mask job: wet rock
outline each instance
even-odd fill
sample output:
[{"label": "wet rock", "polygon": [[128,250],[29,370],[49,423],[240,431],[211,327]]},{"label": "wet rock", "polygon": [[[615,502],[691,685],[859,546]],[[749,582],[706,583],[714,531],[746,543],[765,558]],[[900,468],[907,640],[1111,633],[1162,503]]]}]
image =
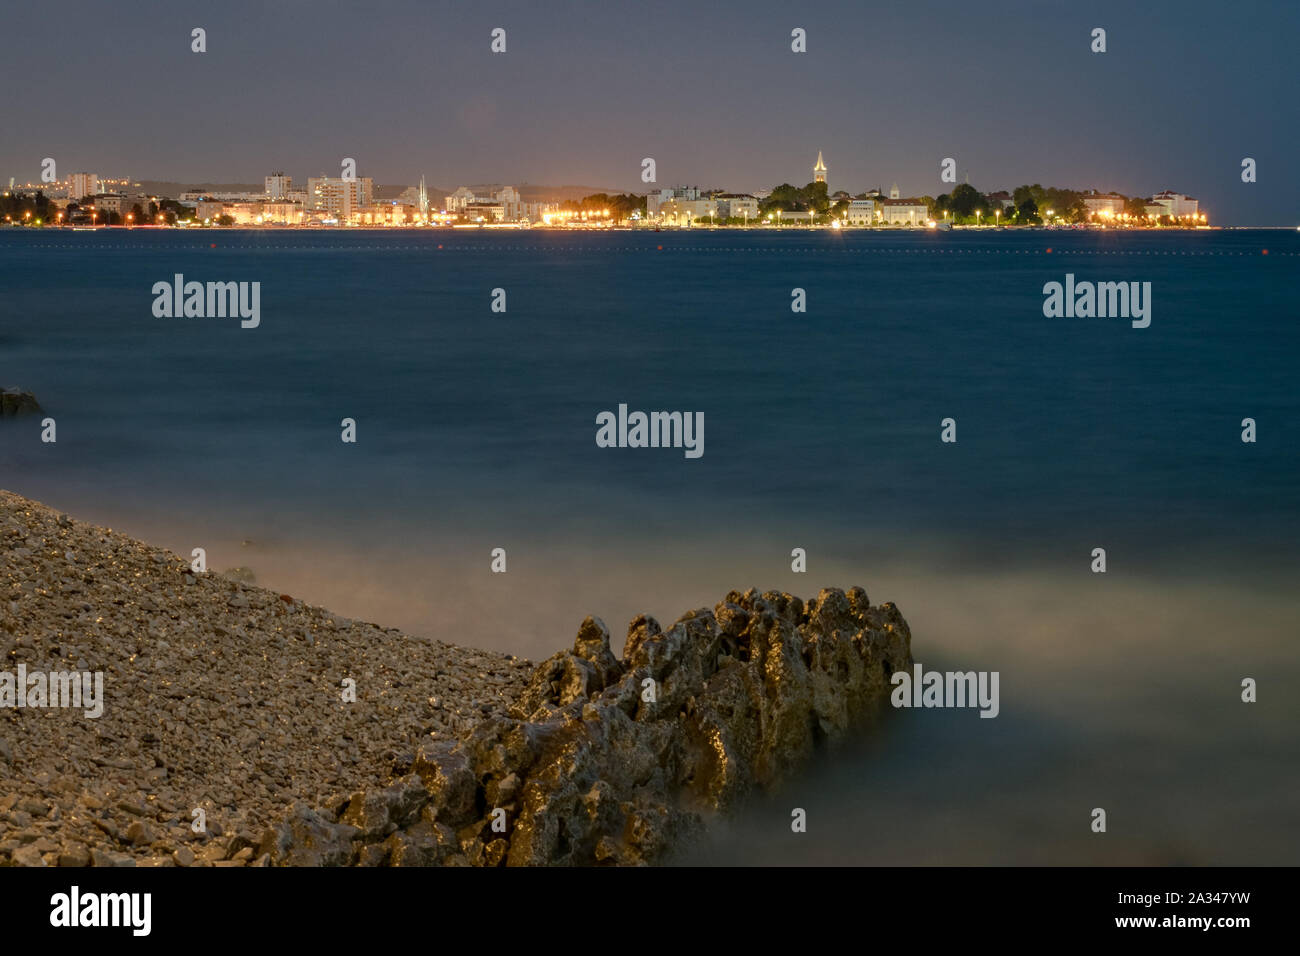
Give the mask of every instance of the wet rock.
[{"label": "wet rock", "polygon": [[41,413],[43,410],[31,392],[20,388],[12,387],[0,391],[0,418],[12,418],[27,415]]}]

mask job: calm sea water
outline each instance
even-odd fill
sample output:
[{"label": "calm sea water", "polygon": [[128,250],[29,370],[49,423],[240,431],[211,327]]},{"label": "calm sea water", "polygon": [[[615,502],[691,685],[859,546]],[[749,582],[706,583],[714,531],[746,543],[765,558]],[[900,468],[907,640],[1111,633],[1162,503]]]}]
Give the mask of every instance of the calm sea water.
[{"label": "calm sea water", "polygon": [[[601,615],[615,632],[643,610],[664,620],[750,585],[798,592],[855,584],[899,605],[913,627],[915,657],[929,667],[1001,671],[1002,716],[901,711],[878,733],[744,816],[692,859],[833,862],[1300,862],[1300,829],[1287,802],[1300,782],[1294,597],[1300,468],[1295,288],[1300,276],[1300,233],[1269,231],[1131,234],[1048,231],[921,234],[130,232],[41,234],[0,231],[0,384],[30,387],[57,422],[58,444],[40,444],[36,421],[0,422],[0,486],[185,553],[203,545],[213,567],[250,566],[260,582],[356,617],[539,658],[568,642],[586,613]],[[597,448],[595,416],[618,407],[704,412],[705,456],[688,461],[679,450]],[[244,331],[234,319],[155,319],[151,286],[178,273],[188,280],[261,282],[261,327]],[[1069,273],[1079,280],[1152,282],[1152,326],[1134,330],[1125,319],[1045,319],[1042,286]],[[789,806],[810,809],[809,834],[789,835]],[[1259,704],[1237,701],[1242,676],[1260,680]],[[1088,813],[1107,806],[1111,832],[1091,835]],[[1108,574],[1089,573],[1092,548],[1108,549]],[[808,550],[808,574],[790,572],[791,548]],[[488,572],[494,547],[507,549],[508,574]],[[940,419],[956,419],[958,443],[940,443]],[[357,420],[358,443],[339,441],[342,418]],[[1258,443],[1239,440],[1244,417],[1257,420]],[[791,313],[793,288],[807,291],[808,312]],[[506,289],[507,312],[490,311],[494,288]]]}]

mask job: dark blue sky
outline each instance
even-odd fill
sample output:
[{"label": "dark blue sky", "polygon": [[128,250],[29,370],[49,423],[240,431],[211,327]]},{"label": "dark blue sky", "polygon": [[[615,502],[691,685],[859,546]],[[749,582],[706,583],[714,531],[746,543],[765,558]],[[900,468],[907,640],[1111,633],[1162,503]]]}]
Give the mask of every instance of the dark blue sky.
[{"label": "dark blue sky", "polygon": [[[414,183],[422,173],[439,188],[484,181],[593,185],[641,190],[641,157],[656,158],[659,184],[689,183],[745,190],[808,181],[818,149],[825,153],[831,187],[856,191],[897,181],[905,194],[940,193],[939,162],[954,156],[961,178],[987,191],[1028,182],[1144,194],[1170,187],[1196,196],[1219,224],[1300,224],[1295,158],[1300,152],[1295,101],[1300,2],[1017,2],[644,2],[556,0],[520,2],[156,0],[9,1],[4,11],[5,55],[0,67],[10,108],[0,143],[0,176],[35,180],[42,157],[55,157],[60,174],[76,170],[183,181],[252,182],[279,168],[297,177],[337,171],[344,155],[380,184]],[[1258,160],[1259,182],[1242,185],[1239,164],[1246,155]],[[190,29],[207,29],[208,53],[190,53]],[[488,52],[493,27],[507,29],[507,53]],[[789,51],[794,26],[808,30],[808,53]],[[1089,52],[1093,27],[1106,28],[1108,53]]]}]

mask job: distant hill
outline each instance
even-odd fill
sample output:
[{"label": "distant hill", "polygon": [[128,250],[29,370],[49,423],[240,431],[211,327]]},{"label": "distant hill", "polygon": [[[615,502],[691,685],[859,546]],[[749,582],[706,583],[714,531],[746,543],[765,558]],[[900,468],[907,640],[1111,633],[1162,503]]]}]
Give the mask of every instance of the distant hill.
[{"label": "distant hill", "polygon": [[163,197],[174,198],[187,191],[208,190],[215,192],[263,192],[265,183],[189,183],[162,181],[141,180],[138,187],[132,185],[130,192],[142,192]]}]

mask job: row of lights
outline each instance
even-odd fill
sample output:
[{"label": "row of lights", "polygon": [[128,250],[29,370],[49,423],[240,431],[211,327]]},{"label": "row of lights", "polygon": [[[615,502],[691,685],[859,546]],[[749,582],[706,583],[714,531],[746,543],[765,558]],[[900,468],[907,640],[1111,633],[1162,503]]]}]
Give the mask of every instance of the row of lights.
[{"label": "row of lights", "polygon": [[596,222],[609,219],[611,214],[609,209],[600,210],[560,210],[542,215],[543,222],[548,225],[554,222],[568,223],[573,221],[584,222]]},{"label": "row of lights", "polygon": [[[1106,219],[1118,219],[1125,222],[1132,221],[1139,219],[1145,219],[1160,218],[1145,214],[1141,216],[1137,216],[1125,213],[1117,214],[1110,210],[1105,210],[1097,214]],[[1204,223],[1208,221],[1206,214],[1202,213],[1198,214],[1193,213],[1180,216],[1170,217],[1177,220]]]}]

